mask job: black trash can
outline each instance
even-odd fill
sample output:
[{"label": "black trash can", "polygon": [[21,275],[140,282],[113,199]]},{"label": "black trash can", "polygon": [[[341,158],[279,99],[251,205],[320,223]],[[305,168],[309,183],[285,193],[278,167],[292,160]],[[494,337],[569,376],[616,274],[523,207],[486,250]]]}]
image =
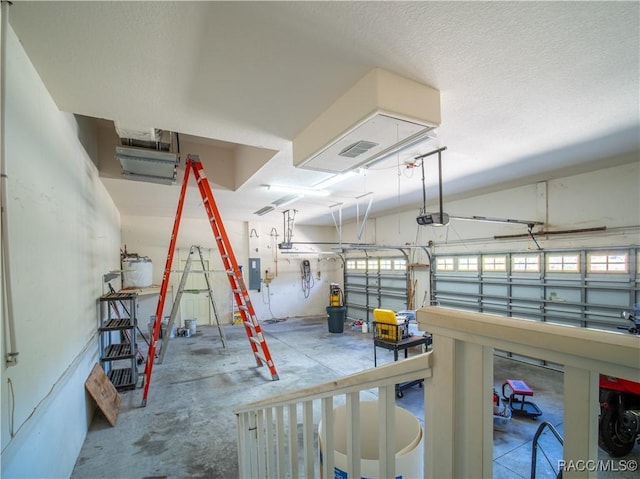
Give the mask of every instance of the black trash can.
[{"label": "black trash can", "polygon": [[346,306],[329,306],[326,308],[328,319],[328,329],[330,333],[343,333],[344,328],[344,324],[346,316]]}]

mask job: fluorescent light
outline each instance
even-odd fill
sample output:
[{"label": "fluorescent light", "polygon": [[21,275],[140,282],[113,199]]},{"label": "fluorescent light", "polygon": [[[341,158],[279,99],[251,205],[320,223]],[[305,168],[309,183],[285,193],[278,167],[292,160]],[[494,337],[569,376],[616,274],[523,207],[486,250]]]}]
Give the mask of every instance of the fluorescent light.
[{"label": "fluorescent light", "polygon": [[266,206],[258,210],[253,213],[260,216],[262,216],[274,210],[275,208],[272,206]]},{"label": "fluorescent light", "polygon": [[274,185],[268,185],[267,188],[271,191],[282,192],[296,194],[300,195],[317,196],[327,196],[331,193],[325,190],[321,190],[310,188],[301,188],[284,186]]},{"label": "fluorescent light", "polygon": [[273,204],[277,206],[275,207],[284,207],[291,204],[300,199],[304,197],[304,195],[299,195],[295,194],[290,197],[288,196],[282,198],[286,198],[283,202],[282,200],[284,199],[276,200],[278,201],[271,203]]},{"label": "fluorescent light", "polygon": [[350,171],[342,174],[335,175],[327,179],[322,181],[314,186],[314,188],[320,189],[329,187],[345,180],[358,174],[356,171]]}]

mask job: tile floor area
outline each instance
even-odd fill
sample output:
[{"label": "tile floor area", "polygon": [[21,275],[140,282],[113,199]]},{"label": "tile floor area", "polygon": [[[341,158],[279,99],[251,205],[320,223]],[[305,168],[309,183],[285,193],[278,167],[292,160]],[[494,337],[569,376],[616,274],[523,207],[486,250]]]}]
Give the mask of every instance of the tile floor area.
[{"label": "tile floor area", "polygon": [[[142,389],[124,392],[117,425],[112,428],[97,411],[75,466],[71,479],[128,478],[146,479],[175,478],[217,478],[226,479],[238,477],[235,416],[232,409],[237,405],[315,384],[373,367],[373,344],[371,335],[352,330],[346,325],[343,334],[329,333],[325,317],[308,317],[276,322],[263,321],[263,329],[280,378],[272,382],[268,369],[256,367],[242,326],[225,326],[229,349],[223,350],[217,328],[199,325],[196,336],[171,339],[163,364],[155,365],[146,408],[141,407]],[[498,392],[506,379],[524,379],[535,392],[533,399],[544,413],[537,420],[515,417],[508,422],[505,432],[494,430],[494,478],[529,478],[531,467],[531,440],[540,422],[548,421],[562,433],[562,373],[501,358],[495,358],[494,383]],[[549,464],[555,467],[561,456],[561,447],[548,431],[541,436],[536,478],[553,478],[555,474]],[[398,405],[407,409],[423,422],[423,390],[415,387],[405,391],[404,397],[396,400]],[[378,364],[393,361],[393,352],[377,349]],[[638,476],[616,472],[597,476],[621,479]],[[640,447],[637,446],[630,458],[640,459]]]}]

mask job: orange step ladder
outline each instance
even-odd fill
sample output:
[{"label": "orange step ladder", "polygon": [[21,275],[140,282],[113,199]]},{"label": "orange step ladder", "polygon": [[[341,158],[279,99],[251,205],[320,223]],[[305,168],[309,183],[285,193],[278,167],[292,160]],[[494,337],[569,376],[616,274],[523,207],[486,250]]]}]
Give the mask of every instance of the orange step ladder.
[{"label": "orange step ladder", "polygon": [[161,326],[162,317],[179,227],[190,174],[193,171],[223,264],[226,271],[236,304],[241,315],[243,324],[258,366],[267,365],[269,369],[273,380],[279,380],[278,375],[260,325],[251,302],[249,295],[215,201],[211,188],[200,161],[198,155],[188,155],[186,166],[166,262],[158,300],[154,326],[145,366],[142,408],[146,405],[156,352],[156,347]]}]

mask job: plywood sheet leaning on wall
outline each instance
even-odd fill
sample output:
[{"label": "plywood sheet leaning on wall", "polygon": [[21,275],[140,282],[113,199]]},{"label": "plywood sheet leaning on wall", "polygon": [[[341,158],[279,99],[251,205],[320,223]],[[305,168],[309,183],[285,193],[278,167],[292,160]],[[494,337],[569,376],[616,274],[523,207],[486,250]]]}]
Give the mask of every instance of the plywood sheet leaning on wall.
[{"label": "plywood sheet leaning on wall", "polygon": [[96,363],[93,368],[85,383],[85,387],[94,400],[101,411],[111,426],[115,426],[121,401],[120,396],[115,388],[108,378],[100,365]]}]

